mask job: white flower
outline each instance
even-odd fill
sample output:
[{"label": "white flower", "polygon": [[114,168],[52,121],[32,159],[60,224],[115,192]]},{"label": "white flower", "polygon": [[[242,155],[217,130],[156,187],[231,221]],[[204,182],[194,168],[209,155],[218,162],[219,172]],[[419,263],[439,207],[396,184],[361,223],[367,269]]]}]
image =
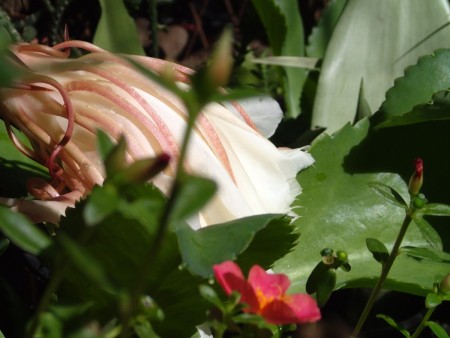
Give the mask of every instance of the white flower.
[{"label": "white flower", "polygon": [[[66,205],[73,205],[75,198],[69,199],[72,203],[56,202],[64,196],[85,196],[97,184],[101,185],[106,175],[96,150],[96,130],[102,129],[117,141],[122,134],[126,138],[128,146],[127,155],[129,162],[167,152],[176,162],[183,133],[186,126],[186,109],[178,98],[144,76],[118,57],[93,45],[78,41],[68,41],[52,48],[40,45],[23,44],[12,47],[12,51],[32,72],[22,77],[20,85],[1,89],[2,103],[1,116],[7,125],[14,125],[30,139],[33,149],[28,149],[11,134],[12,138],[18,147],[29,156],[47,166],[54,178],[53,187],[35,189],[31,192],[39,199],[45,199]],[[208,104],[200,114],[189,146],[185,168],[190,172],[210,178],[218,184],[218,191],[214,198],[197,216],[188,221],[195,228],[262,213],[288,213],[292,202],[301,191],[296,176],[299,171],[313,163],[312,157],[300,149],[278,149],[265,137],[273,132],[281,117],[281,112],[277,104],[266,99],[258,106],[259,97],[242,103]],[[179,65],[152,58],[133,57],[135,61],[157,72],[169,66],[174,70],[176,79],[184,87],[192,71]],[[154,184],[167,194],[175,166],[172,162],[172,167],[155,177]],[[76,59],[68,59],[65,48],[82,47],[92,52]],[[25,211],[33,201],[18,201],[15,206],[19,210]],[[254,111],[249,114],[243,107],[263,107],[265,111]],[[249,115],[256,116],[256,127]]]}]

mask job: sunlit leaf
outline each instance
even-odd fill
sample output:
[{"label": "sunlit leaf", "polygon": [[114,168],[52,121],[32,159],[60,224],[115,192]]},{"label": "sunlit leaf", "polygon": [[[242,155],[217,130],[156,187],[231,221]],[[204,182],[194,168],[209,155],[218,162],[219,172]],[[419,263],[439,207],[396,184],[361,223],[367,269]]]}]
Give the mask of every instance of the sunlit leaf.
[{"label": "sunlit leaf", "polygon": [[427,203],[420,211],[421,214],[431,216],[445,216],[449,217],[450,215],[450,205],[443,204],[439,203]]},{"label": "sunlit leaf", "polygon": [[317,66],[318,60],[317,58],[304,57],[286,56],[268,56],[270,57],[255,58],[251,60],[252,62],[262,64],[275,65],[287,67],[291,67],[307,69],[312,70],[318,70]]},{"label": "sunlit leaf", "polygon": [[[402,75],[407,66],[415,64],[420,56],[430,54],[438,48],[450,47],[449,35],[450,26],[431,36],[418,46],[416,45],[436,29],[449,22],[450,8],[447,0],[439,0],[428,2],[417,0],[400,0],[396,1],[384,0],[375,1],[369,0],[349,0],[334,30],[326,51],[321,73],[313,112],[312,125],[327,127],[330,133],[337,130],[347,123],[354,120],[357,108],[358,96],[361,80],[364,81],[365,97],[372,112],[376,112],[384,100],[386,91],[393,85],[394,79]],[[419,82],[414,85],[420,86]],[[411,93],[406,95],[415,96]]]},{"label": "sunlit leaf", "polygon": [[369,182],[368,185],[377,193],[388,201],[392,203],[394,205],[396,205],[405,209],[407,208],[407,204],[401,195],[391,187],[381,182]]},{"label": "sunlit leaf", "polygon": [[95,187],[91,193],[85,208],[84,209],[84,218],[88,225],[94,225],[102,221],[111,214],[117,207],[119,203],[120,199],[118,193],[112,185],[106,185],[102,187]]},{"label": "sunlit leaf", "polygon": [[[441,49],[443,50],[430,51],[428,55],[420,58],[416,64],[406,69],[403,77],[396,79],[394,86],[387,91],[385,101],[381,107],[381,109],[388,117],[399,116],[409,112],[417,105],[429,102],[434,94],[450,88],[450,49]],[[438,112],[428,111],[430,118],[435,118],[434,115]],[[443,45],[439,47],[450,47]],[[448,34],[448,30],[444,33]]]},{"label": "sunlit leaf", "polygon": [[348,0],[334,0],[329,2],[327,6],[324,10],[320,17],[318,24],[314,27],[308,39],[308,43],[306,47],[306,51],[308,56],[312,57],[323,58],[325,54],[328,44],[335,26],[337,23],[343,11]]},{"label": "sunlit leaf", "polygon": [[442,250],[443,246],[442,245],[442,241],[438,233],[434,229],[424,218],[419,215],[414,215],[413,218],[414,223],[416,224],[425,239],[433,248],[438,250]]},{"label": "sunlit leaf", "polygon": [[[303,190],[294,205],[299,207],[294,209],[300,216],[295,222],[297,233],[301,234],[294,249],[284,257],[276,262],[273,269],[277,272],[286,273],[291,279],[293,292],[304,291],[307,278],[317,264],[318,258],[317,253],[325,247],[345,248],[352,266],[351,272],[336,270],[337,280],[336,288],[347,287],[372,287],[380,273],[380,267],[366,247],[365,238],[376,238],[388,248],[392,247],[405,216],[405,210],[394,205],[373,192],[368,185],[369,182],[380,182],[394,189],[402,196],[408,196],[408,188],[406,182],[411,174],[411,161],[419,155],[428,163],[426,183],[423,189],[428,198],[433,197],[433,201],[449,203],[450,182],[447,178],[450,170],[450,159],[435,151],[435,144],[445,147],[450,147],[449,122],[442,122],[381,129],[376,131],[370,128],[370,121],[362,120],[355,127],[347,126],[331,137],[323,133],[311,146],[310,152],[316,161],[314,165],[301,172],[298,177]],[[385,284],[386,288],[422,295],[426,295],[434,283],[433,276],[446,273],[450,270],[450,264],[443,262],[417,260],[405,254],[399,254]],[[402,246],[429,247],[428,243],[416,226],[410,226],[403,241]],[[450,247],[447,232],[448,226],[435,227],[443,239],[446,250]],[[422,135],[418,139],[410,135]]]},{"label": "sunlit leaf", "polygon": [[415,247],[410,247],[406,246],[408,247],[403,247],[402,246],[401,251],[406,253],[408,255],[417,259],[424,259],[442,262],[450,263],[450,254],[440,251],[442,250],[431,249],[433,248]]}]

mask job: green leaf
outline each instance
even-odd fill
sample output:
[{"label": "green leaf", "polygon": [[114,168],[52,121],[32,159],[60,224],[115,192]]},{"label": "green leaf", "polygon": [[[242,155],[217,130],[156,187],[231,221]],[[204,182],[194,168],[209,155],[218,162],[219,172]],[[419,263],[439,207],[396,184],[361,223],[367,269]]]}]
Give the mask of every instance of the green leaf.
[{"label": "green leaf", "polygon": [[312,294],[316,292],[320,281],[324,279],[326,273],[329,269],[329,267],[321,261],[315,267],[309,276],[306,283],[305,289],[308,294]]},{"label": "green leaf", "polygon": [[[26,186],[28,178],[35,177],[47,178],[48,176],[45,168],[22,154],[12,143],[7,133],[4,123],[0,121],[0,188],[1,196],[15,197],[26,196],[28,193]],[[16,131],[16,135],[19,139],[27,144],[24,135]]]},{"label": "green leaf", "polygon": [[295,228],[291,223],[291,217],[279,217],[271,221],[263,228],[257,232],[250,244],[244,252],[240,254],[237,260],[238,265],[245,271],[250,269],[255,263],[267,269],[271,268],[274,262],[283,257],[291,251],[295,245],[299,237],[299,233],[294,233]]},{"label": "green leaf", "polygon": [[348,0],[334,0],[329,2],[327,6],[321,15],[318,23],[313,29],[308,39],[308,43],[306,47],[307,55],[312,57],[323,58],[325,54],[329,41],[331,38],[334,28],[338,21],[343,11]]},{"label": "green leaf", "polygon": [[425,240],[430,244],[432,248],[439,250],[442,250],[443,247],[441,238],[437,232],[424,218],[417,214],[416,214],[414,215],[413,216],[413,220],[415,224],[416,224]]},{"label": "green leaf", "polygon": [[263,57],[251,59],[251,63],[252,62],[260,64],[275,65],[286,67],[301,68],[311,70],[318,70],[317,66],[318,60],[317,58],[294,56],[269,56],[267,57]]},{"label": "green leaf", "polygon": [[179,246],[183,261],[187,268],[194,274],[204,277],[208,277],[212,275],[212,266],[227,260],[234,260],[249,246],[257,232],[267,226],[273,220],[281,216],[274,213],[247,217],[224,223],[200,229],[196,231],[186,225],[177,229],[178,240]]},{"label": "green leaf", "polygon": [[159,338],[160,336],[155,333],[151,325],[148,321],[139,321],[135,324],[134,324],[133,328],[135,332],[139,338]]},{"label": "green leaf", "polygon": [[8,239],[4,238],[0,239],[0,256],[6,251],[9,246],[10,242]]},{"label": "green leaf", "polygon": [[438,338],[450,338],[450,337],[444,328],[437,323],[432,321],[428,321],[427,324],[427,325]]},{"label": "green leaf", "polygon": [[102,13],[98,24],[94,38],[94,44],[95,44],[111,52],[131,54],[145,55],[140,42],[136,26],[133,20],[128,14],[125,6],[123,0],[100,0],[100,4],[102,9]]},{"label": "green leaf", "polygon": [[207,204],[207,203],[213,196],[217,189],[217,186],[215,182],[209,179],[198,176],[190,175],[186,175],[181,176],[179,184],[177,187],[177,198],[170,217],[172,221],[179,222],[183,222],[190,216],[196,213]]},{"label": "green leaf", "polygon": [[[391,87],[394,79],[402,75],[405,68],[416,63],[419,57],[430,53],[439,48],[450,47],[450,43],[447,37],[450,27],[438,32],[410,51],[410,49],[436,29],[449,22],[450,9],[446,0],[438,0],[430,2],[424,2],[420,0],[400,0],[396,1],[384,0],[375,1],[369,0],[349,0],[334,29],[326,51],[318,86],[311,125],[327,127],[329,133],[335,132],[346,123],[354,120],[357,108],[358,97],[361,80],[364,81],[365,98],[372,112],[377,111],[384,99],[386,90]],[[415,96],[411,92],[407,95]],[[418,81],[417,86],[422,84]]]},{"label": "green leaf", "polygon": [[411,337],[409,333],[403,326],[399,324],[392,318],[386,315],[382,314],[377,314],[376,317],[384,320],[392,327],[394,328],[405,337]]},{"label": "green leaf", "polygon": [[224,309],[224,305],[223,304],[219,297],[213,288],[207,285],[200,285],[199,288],[200,295],[206,300],[214,305],[218,308],[222,310]]},{"label": "green leaf", "polygon": [[425,304],[427,308],[434,308],[438,306],[442,303],[442,300],[440,296],[434,293],[429,293],[426,297]]},{"label": "green leaf", "polygon": [[[267,33],[271,47],[275,56],[292,56],[299,57],[304,56],[304,47],[303,26],[297,2],[293,1],[267,0],[253,0],[252,2],[259,15]],[[283,67],[283,87],[285,96],[285,100],[288,111],[287,116],[293,118],[297,117],[300,113],[300,99],[303,86],[306,79],[306,71],[302,69],[289,67]]]},{"label": "green leaf", "polygon": [[98,130],[97,131],[97,150],[102,160],[105,161],[110,152],[115,148],[115,144],[107,133],[100,129]]},{"label": "green leaf", "polygon": [[433,260],[431,261],[450,263],[450,254],[432,248],[418,247],[410,247],[406,246],[408,247],[403,247],[402,246],[401,251],[414,258],[418,259]]},{"label": "green leaf", "polygon": [[408,206],[406,202],[401,195],[401,194],[391,187],[381,182],[369,182],[368,185],[378,194],[386,199],[386,201],[390,202],[394,205],[401,207],[405,209],[409,207]]},{"label": "green leaf", "polygon": [[39,315],[39,322],[37,331],[34,336],[35,337],[58,338],[63,338],[63,324],[52,314],[48,312],[45,312]]},{"label": "green leaf", "polygon": [[[316,161],[314,165],[301,172],[297,178],[303,190],[292,207],[300,216],[294,223],[296,229],[295,233],[301,234],[294,249],[274,264],[273,271],[286,273],[292,281],[292,292],[303,292],[308,276],[317,264],[317,253],[325,247],[346,248],[352,268],[350,272],[336,270],[337,280],[336,288],[349,287],[372,287],[380,273],[380,267],[366,247],[365,238],[376,238],[388,248],[392,247],[405,216],[405,211],[379,197],[368,186],[368,182],[381,182],[394,189],[402,196],[408,196],[408,188],[405,182],[411,175],[411,161],[420,154],[427,164],[427,181],[424,192],[428,197],[433,196],[433,200],[449,203],[450,182],[447,178],[450,171],[450,158],[442,157],[442,152],[436,152],[436,145],[446,150],[450,145],[449,122],[442,122],[372,130],[369,120],[362,120],[353,127],[348,125],[333,136],[323,134],[316,139],[309,151]],[[415,294],[424,295],[428,293],[434,282],[433,277],[438,274],[445,275],[450,270],[450,263],[418,260],[402,253],[397,258],[384,286],[389,289]],[[403,246],[430,247],[416,226],[410,226],[402,243]],[[447,252],[450,247],[450,238],[447,234],[447,225],[436,227],[443,240]],[[422,135],[417,138],[410,135]]]},{"label": "green leaf", "polygon": [[327,269],[320,280],[319,281],[317,285],[316,293],[316,297],[318,305],[321,307],[325,305],[332,293],[335,287],[336,283],[336,273],[335,271],[331,269]]},{"label": "green leaf", "polygon": [[94,188],[89,196],[86,206],[83,211],[84,218],[87,224],[91,226],[95,225],[102,221],[107,217],[112,214],[119,204],[120,198],[114,186],[106,184],[102,187],[98,186],[94,187]]},{"label": "green leaf", "polygon": [[67,254],[69,259],[79,270],[86,277],[98,287],[101,287],[108,290],[113,290],[110,282],[106,275],[104,270],[100,263],[87,252],[84,248],[82,243],[78,244],[66,235],[63,233],[58,233],[57,239],[61,245],[63,249]]},{"label": "green leaf", "polygon": [[431,216],[450,216],[450,205],[437,203],[428,203],[421,209],[420,210],[420,214]]},{"label": "green leaf", "polygon": [[49,247],[52,241],[40,230],[25,217],[21,214],[14,212],[3,206],[0,206],[0,229],[4,234],[7,237],[16,245],[28,252],[37,255]]},{"label": "green leaf", "polygon": [[367,238],[366,241],[366,245],[368,249],[372,254],[374,258],[377,262],[382,263],[386,262],[389,256],[389,253],[386,247],[383,243],[378,240],[374,238]]},{"label": "green leaf", "polygon": [[413,124],[426,122],[433,121],[441,121],[450,119],[450,115],[449,111],[450,107],[450,101],[446,100],[437,100],[430,103],[422,104],[414,107],[411,111],[401,115],[390,116],[381,112],[380,111],[380,115],[384,121],[377,125],[376,128],[380,128]]},{"label": "green leaf", "polygon": [[[393,87],[386,92],[386,99],[381,108],[387,117],[399,116],[409,112],[417,105],[430,102],[434,94],[440,91],[447,90],[450,86],[450,49],[442,49],[434,52],[420,58],[416,64],[406,69],[404,76],[396,80]],[[418,116],[417,110],[414,115]],[[445,34],[449,33],[447,28]],[[445,46],[435,46],[439,48]],[[431,115],[432,111],[427,113]]]}]

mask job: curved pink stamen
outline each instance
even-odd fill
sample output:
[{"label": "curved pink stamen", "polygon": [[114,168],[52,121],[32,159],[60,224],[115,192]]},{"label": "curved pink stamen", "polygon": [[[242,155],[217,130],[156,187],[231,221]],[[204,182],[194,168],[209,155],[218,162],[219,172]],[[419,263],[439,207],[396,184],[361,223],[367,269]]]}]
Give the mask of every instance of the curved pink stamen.
[{"label": "curved pink stamen", "polygon": [[57,44],[52,47],[50,47],[57,51],[59,50],[63,50],[71,48],[77,48],[82,49],[88,51],[92,53],[101,52],[107,52],[107,51],[95,45],[85,41],[77,40],[69,40]]},{"label": "curved pink stamen", "polygon": [[58,58],[63,59],[67,58],[69,56],[69,52],[67,51],[60,51],[51,47],[45,45],[37,44],[24,44],[22,45],[18,45],[17,47],[17,51],[18,53],[29,52],[36,52],[41,53],[45,55]]}]

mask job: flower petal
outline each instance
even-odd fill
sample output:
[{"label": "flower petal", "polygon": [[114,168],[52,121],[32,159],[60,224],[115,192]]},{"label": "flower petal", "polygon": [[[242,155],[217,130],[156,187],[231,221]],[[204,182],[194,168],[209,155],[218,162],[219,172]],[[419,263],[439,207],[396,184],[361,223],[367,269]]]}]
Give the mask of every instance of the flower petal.
[{"label": "flower petal", "polygon": [[270,323],[281,325],[290,324],[302,324],[304,323],[315,322],[321,319],[321,314],[316,302],[312,297],[306,294],[297,294],[295,295],[288,295],[282,300],[275,300],[262,309],[261,315]]},{"label": "flower petal", "polygon": [[257,312],[259,308],[259,304],[254,293],[253,289],[246,280],[245,280],[241,270],[237,264],[231,261],[226,261],[224,262],[213,266],[214,275],[217,281],[221,286],[224,290],[227,295],[229,295],[234,291],[239,292],[241,296],[240,303],[246,303],[250,308],[250,312]]},{"label": "flower petal", "polygon": [[289,279],[286,275],[282,274],[274,274],[268,273],[258,265],[255,265],[250,269],[248,281],[258,295],[261,293],[261,296],[270,301],[274,299],[281,299],[290,285]]}]

